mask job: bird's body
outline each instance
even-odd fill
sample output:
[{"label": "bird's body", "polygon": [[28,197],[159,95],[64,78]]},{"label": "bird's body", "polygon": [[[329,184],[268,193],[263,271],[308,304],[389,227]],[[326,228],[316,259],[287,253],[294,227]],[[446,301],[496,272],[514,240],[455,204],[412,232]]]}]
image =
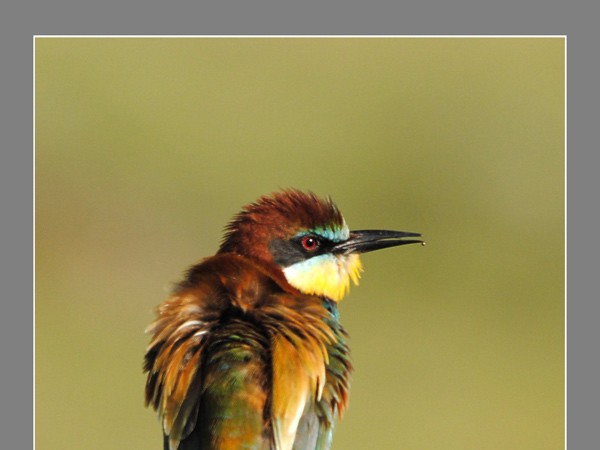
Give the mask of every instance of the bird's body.
[{"label": "bird's body", "polygon": [[351,367],[345,332],[339,321],[337,303],[347,292],[350,280],[357,282],[361,266],[357,253],[416,241],[399,241],[400,237],[417,235],[412,233],[370,231],[350,232],[334,203],[297,191],[284,191],[247,206],[232,222],[218,253],[192,267],[168,300],[159,306],[156,320],[147,328],[153,337],[145,355],[146,402],[159,412],[165,437],[164,450],[251,450],[326,450],[330,448],[334,424],[347,406]]}]

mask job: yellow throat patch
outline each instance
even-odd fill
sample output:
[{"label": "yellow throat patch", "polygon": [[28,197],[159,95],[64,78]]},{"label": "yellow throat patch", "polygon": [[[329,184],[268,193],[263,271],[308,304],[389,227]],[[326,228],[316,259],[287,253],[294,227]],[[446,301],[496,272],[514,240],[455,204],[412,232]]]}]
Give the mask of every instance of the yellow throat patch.
[{"label": "yellow throat patch", "polygon": [[348,292],[350,288],[350,279],[357,286],[359,282],[360,274],[363,270],[361,261],[358,254],[342,255],[323,254],[295,264],[283,269],[286,279],[290,284],[303,293],[311,295],[323,296],[329,298],[338,303]]}]

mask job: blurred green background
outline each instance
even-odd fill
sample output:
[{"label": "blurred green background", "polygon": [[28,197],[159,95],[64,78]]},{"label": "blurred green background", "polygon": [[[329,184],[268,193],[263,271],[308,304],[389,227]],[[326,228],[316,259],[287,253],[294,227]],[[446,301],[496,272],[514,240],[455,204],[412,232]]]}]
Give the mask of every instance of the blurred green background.
[{"label": "blurred green background", "polygon": [[350,333],[355,367],[349,411],[335,432],[334,449],[560,449],[564,447],[564,82],[564,38],[36,38],[35,43],[35,176],[36,184],[35,421],[37,449],[162,449],[160,427],[153,411],[143,407],[142,357],[149,338],[142,331],[187,266],[216,251],[224,225],[241,206],[281,187],[297,187],[333,197],[352,228],[384,228],[423,232],[428,246],[411,246],[365,255],[363,280],[341,304],[341,318]]}]

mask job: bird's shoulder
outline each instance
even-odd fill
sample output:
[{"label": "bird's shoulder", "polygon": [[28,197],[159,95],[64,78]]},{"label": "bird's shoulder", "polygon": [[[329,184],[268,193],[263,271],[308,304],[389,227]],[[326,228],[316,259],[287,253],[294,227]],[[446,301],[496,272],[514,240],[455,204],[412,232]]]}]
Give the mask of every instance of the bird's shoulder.
[{"label": "bird's shoulder", "polygon": [[221,309],[232,307],[247,309],[259,304],[261,299],[272,294],[292,289],[285,279],[276,272],[258,264],[250,259],[233,253],[226,253],[213,256],[205,259],[188,270],[184,278],[176,287],[174,291],[175,295],[185,295],[193,298],[197,302]]},{"label": "bird's shoulder", "polygon": [[[340,397],[340,383],[346,388],[345,373],[338,382],[339,374],[335,373],[337,348],[343,344],[343,333],[331,308],[322,298],[301,294],[274,273],[244,257],[233,254],[223,254],[208,258],[191,267],[182,282],[178,284],[170,298],[158,307],[156,318],[146,331],[153,335],[145,356],[145,370],[148,374],[146,388],[146,402],[158,411],[172,449],[184,440],[195,439],[201,429],[197,425],[199,410],[206,426],[209,415],[218,422],[223,437],[223,428],[234,422],[217,418],[221,414],[231,415],[229,403],[237,405],[233,411],[243,411],[238,395],[243,391],[256,391],[251,399],[244,397],[249,403],[243,422],[259,430],[268,404],[271,416],[263,430],[271,429],[276,448],[288,448],[294,440],[299,418],[311,393],[324,409],[338,409],[337,405],[345,403],[345,394]],[[239,391],[225,392],[232,386],[239,386]],[[259,441],[265,437],[254,434]]]}]

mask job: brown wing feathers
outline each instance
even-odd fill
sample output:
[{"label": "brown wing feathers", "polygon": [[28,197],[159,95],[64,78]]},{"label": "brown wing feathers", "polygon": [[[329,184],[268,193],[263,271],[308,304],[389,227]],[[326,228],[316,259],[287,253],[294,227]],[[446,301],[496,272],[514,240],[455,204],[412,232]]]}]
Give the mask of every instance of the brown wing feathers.
[{"label": "brown wing feathers", "polygon": [[255,442],[254,448],[292,449],[299,422],[310,404],[323,428],[328,428],[347,403],[348,377],[351,369],[343,330],[321,299],[290,292],[290,287],[277,281],[262,269],[241,256],[223,254],[206,260],[193,268],[171,298],[158,308],[157,317],[147,330],[153,336],[146,353],[144,369],[148,373],[145,401],[158,411],[172,450],[184,448],[186,440],[203,443],[199,448],[239,449],[243,442]]}]

